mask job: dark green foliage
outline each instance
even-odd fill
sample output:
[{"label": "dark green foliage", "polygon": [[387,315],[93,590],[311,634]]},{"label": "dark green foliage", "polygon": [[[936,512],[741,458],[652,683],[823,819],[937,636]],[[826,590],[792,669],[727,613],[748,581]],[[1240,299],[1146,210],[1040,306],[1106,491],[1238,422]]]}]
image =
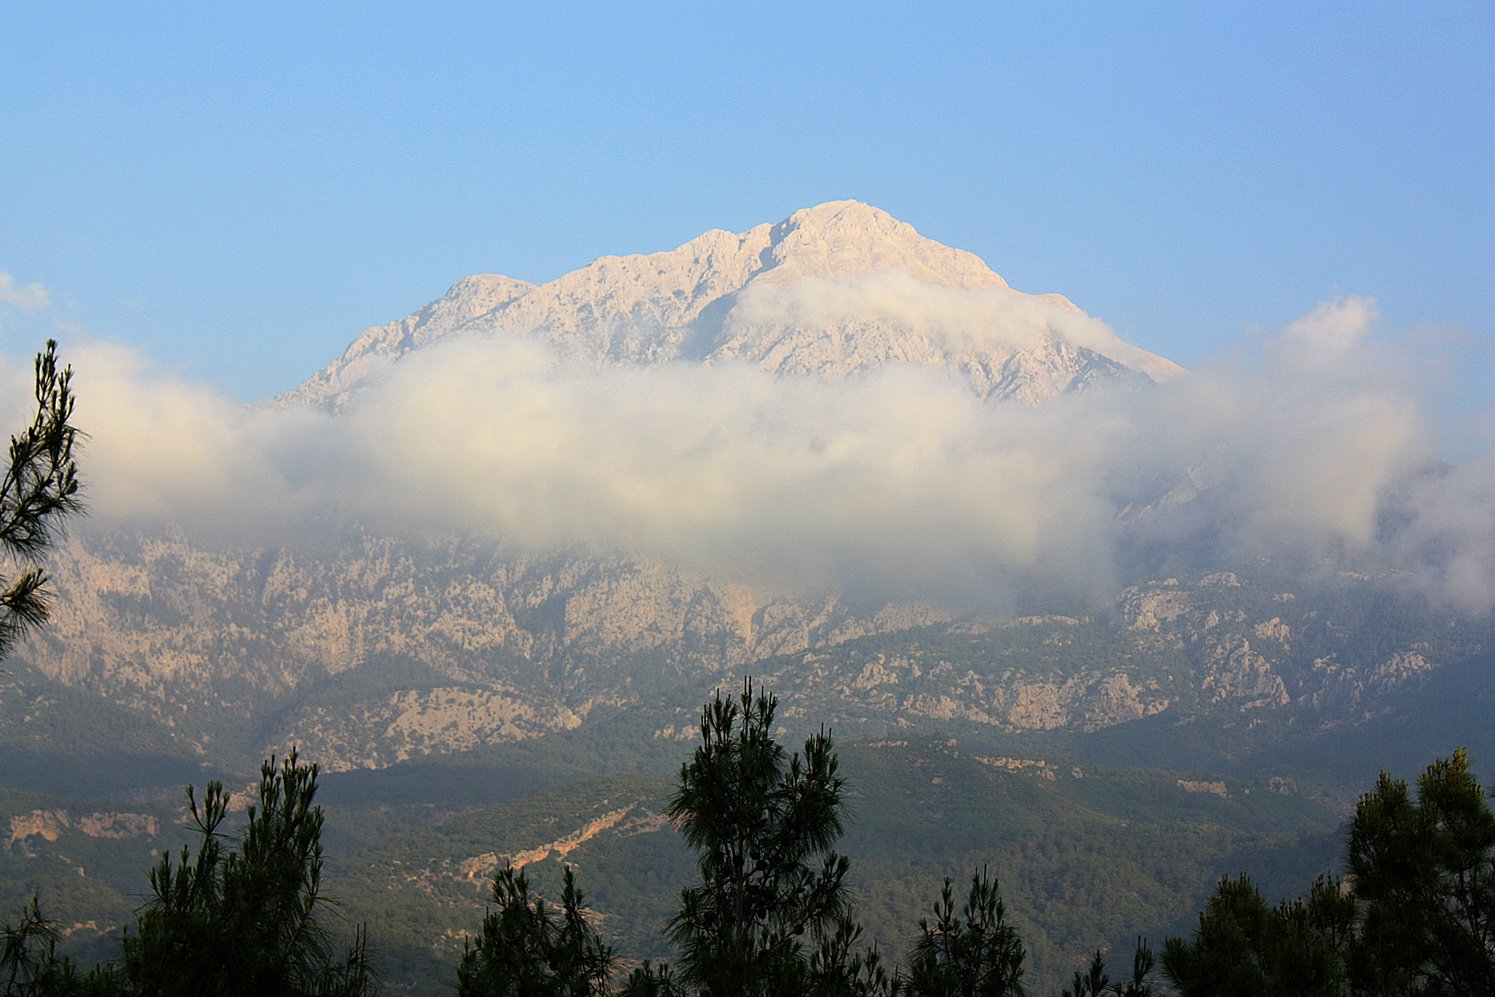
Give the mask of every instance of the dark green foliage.
[{"label": "dark green foliage", "polygon": [[71,961],[58,955],[56,948],[59,938],[55,925],[41,913],[38,898],[34,897],[15,924],[6,923],[0,930],[0,981],[4,997],[43,997],[47,995],[77,993],[82,985]]},{"label": "dark green foliage", "polygon": [[1104,957],[1098,949],[1094,954],[1086,972],[1076,971],[1071,985],[1064,989],[1062,997],[1103,997],[1108,991],[1113,990],[1109,976],[1105,970]]},{"label": "dark green foliage", "polygon": [[[901,746],[836,746],[851,816],[835,850],[854,857],[848,875],[865,944],[877,941],[888,969],[907,949],[921,913],[927,915],[944,874],[988,865],[1002,869],[1002,896],[1026,949],[1024,984],[1034,994],[1058,994],[1085,951],[1130,952],[1132,931],[1181,932],[1189,925],[1178,913],[1201,908],[1221,868],[1250,868],[1268,896],[1286,894],[1333,860],[1328,818],[1306,800],[1259,791],[1220,797],[1178,789],[1175,774],[1085,769],[1082,778],[1061,765],[1052,781],[983,764],[965,744],[915,740]],[[420,769],[438,806],[380,807],[380,783],[361,777],[343,797],[364,799],[362,806],[330,804],[326,791],[346,774],[320,777],[316,802],[325,809],[323,883],[336,890],[347,920],[367,923],[386,986],[418,993],[450,992],[462,946],[448,941],[463,930],[476,934],[493,878],[475,885],[462,870],[463,862],[488,851],[507,856],[564,837],[609,812],[631,806],[622,826],[601,833],[568,853],[591,907],[603,912],[606,938],[622,954],[656,961],[670,956],[662,931],[679,906],[680,887],[694,880],[695,860],[678,835],[658,822],[677,779],[616,777],[566,781],[509,803],[453,812],[474,780],[438,785],[443,769]],[[0,851],[0,909],[19,909],[39,881],[49,883],[43,906],[60,923],[133,923],[151,849],[178,848],[171,826],[178,806],[130,804],[160,819],[158,836],[116,839],[87,837],[74,826],[53,843],[37,837]],[[0,824],[35,811],[116,809],[119,804],[25,794],[0,794]],[[533,891],[559,903],[563,869],[556,856],[525,867]],[[85,965],[110,953],[84,928],[60,946]],[[1324,828],[1300,856],[1291,836],[1263,832],[1286,823]],[[191,769],[152,776],[157,784],[185,783]]]},{"label": "dark green foliage", "polygon": [[890,993],[891,983],[876,947],[862,948],[860,944],[863,931],[849,913],[838,918],[831,931],[821,934],[816,950],[810,956],[802,992],[811,997],[879,997]]},{"label": "dark green foliage", "polygon": [[[10,439],[9,460],[0,481],[0,606],[0,659],[28,629],[46,620],[45,575],[39,561],[55,541],[63,518],[81,509],[79,481],[73,451],[78,432],[71,422],[75,402],[71,393],[71,367],[57,369],[56,342],[50,340],[35,362],[35,397],[38,409],[30,426]],[[20,573],[9,574],[17,566]]]},{"label": "dark green foliage", "polygon": [[1482,786],[1470,770],[1467,752],[1458,750],[1449,758],[1436,760],[1421,777],[1415,800],[1404,781],[1382,774],[1374,791],[1361,797],[1350,831],[1348,847],[1349,881],[1320,878],[1305,898],[1269,907],[1248,877],[1222,881],[1207,905],[1193,939],[1169,938],[1163,957],[1164,970],[1183,995],[1279,994],[1452,997],[1456,995],[1495,995],[1495,817]]},{"label": "dark green foliage", "polygon": [[[1224,829],[1192,822],[1195,816],[1268,821],[1279,810],[1276,796],[1191,794],[1169,780],[1049,767],[1049,778],[1021,777],[947,747],[871,746],[850,753],[869,767],[886,854],[862,882],[878,904],[915,902],[935,858],[923,851],[917,829],[933,817],[961,842],[963,861],[983,866],[958,911],[949,879],[894,980],[852,912],[847,861],[835,853],[848,796],[836,753],[823,732],[791,756],[774,739],[775,700],[746,686],[736,699],[709,701],[703,715],[701,743],[665,807],[660,781],[634,777],[552,787],[522,802],[450,817],[437,837],[418,819],[420,864],[361,856],[364,869],[384,868],[392,883],[454,879],[451,856],[518,851],[607,814],[619,842],[669,845],[671,871],[660,880],[660,856],[647,848],[611,871],[635,892],[617,889],[604,903],[611,932],[652,932],[653,908],[615,902],[685,876],[680,841],[692,849],[699,882],[684,892],[670,931],[683,956],[674,966],[646,962],[628,975],[618,993],[632,997],[743,994],[830,997],[1017,994],[1034,976],[1019,932],[979,854],[1008,854],[1022,911],[1036,907],[1030,876],[1037,866],[1080,870],[1052,902],[1079,906],[1111,893],[1149,904],[1136,886],[1178,877]],[[1490,954],[1495,818],[1464,751],[1430,765],[1416,789],[1385,776],[1360,802],[1350,834],[1350,878],[1320,878],[1304,898],[1272,906],[1245,876],[1219,882],[1191,939],[1169,938],[1162,964],[1180,994],[1397,995],[1495,994]],[[365,993],[371,988],[360,936],[348,958],[339,959],[319,918],[322,813],[313,803],[318,773],[292,755],[280,768],[267,762],[243,837],[232,845],[221,832],[228,806],[221,785],[210,784],[202,802],[188,789],[191,817],[202,839],[196,851],[162,859],[150,877],[154,895],[125,941],[123,963],[81,976],[56,951],[56,934],[34,903],[6,933],[0,976],[16,994]],[[467,946],[458,971],[459,994],[604,995],[613,953],[587,916],[570,868],[543,862],[498,873],[481,933]],[[1152,952],[1139,938],[1129,980],[1112,980],[1100,951],[1072,980],[1065,997],[1153,997]],[[1190,812],[1185,831],[1131,826],[1149,810]],[[567,856],[597,872],[609,869],[601,836]],[[681,835],[647,833],[666,809]],[[1253,868],[1263,851],[1235,846],[1229,853]],[[1132,798],[1147,801],[1107,816],[1117,794]],[[17,801],[23,813],[44,808],[40,797]],[[407,924],[421,925],[427,909],[411,905]],[[906,919],[873,937],[901,938]],[[1043,993],[1060,987],[1052,975],[1041,979]]]},{"label": "dark green foliage", "polygon": [[607,981],[615,963],[611,947],[602,941],[584,914],[582,893],[576,888],[571,867],[565,869],[559,918],[547,907],[542,897],[532,895],[525,873],[508,865],[495,876],[492,896],[494,907],[486,913],[477,941],[466,946],[457,974],[459,997],[588,997],[605,994]]},{"label": "dark green foliage", "polygon": [[1329,997],[1345,992],[1345,947],[1353,917],[1353,901],[1340,891],[1338,882],[1325,879],[1316,883],[1307,900],[1269,906],[1248,876],[1222,880],[1201,916],[1193,941],[1169,937],[1162,957],[1165,973],[1184,997],[1195,995],[1252,995],[1265,993]]},{"label": "dark green foliage", "polygon": [[969,895],[959,915],[954,910],[950,878],[945,878],[940,901],[934,907],[935,922],[920,921],[920,933],[898,982],[899,992],[914,997],[1007,997],[1022,994],[1024,947],[1015,929],[1007,923],[1005,907],[1000,897],[997,881],[984,869],[973,876]]},{"label": "dark green foliage", "polygon": [[1262,993],[1266,981],[1259,952],[1267,947],[1264,937],[1271,913],[1265,901],[1246,875],[1233,880],[1222,880],[1199,918],[1199,925],[1191,942],[1173,936],[1165,942],[1163,961],[1165,972],[1184,997],[1196,994],[1241,995]]},{"label": "dark green foliage", "polygon": [[[1337,852],[1329,816],[1308,800],[1259,791],[1221,797],[1179,789],[1175,774],[1086,769],[1081,777],[1060,765],[1053,781],[984,764],[963,744],[914,740],[904,746],[836,746],[848,804],[847,831],[834,847],[852,858],[848,879],[866,944],[876,940],[888,969],[906,951],[921,915],[927,915],[945,874],[988,866],[1002,870],[1002,896],[1027,952],[1024,981],[1031,993],[1057,995],[1078,963],[1077,955],[1101,946],[1130,955],[1134,933],[1185,931],[1224,867],[1258,870],[1263,890],[1279,895],[1305,883]],[[461,944],[443,954],[436,946],[457,931],[476,932],[492,876],[477,891],[460,866],[485,851],[507,856],[562,838],[609,812],[632,806],[622,826],[600,833],[567,854],[591,906],[606,913],[606,935],[621,955],[656,960],[671,956],[662,929],[679,907],[680,886],[695,881],[695,858],[676,833],[655,823],[677,783],[676,779],[621,777],[567,781],[509,803],[452,814],[420,807],[401,812],[400,834],[385,832],[386,843],[327,869],[355,922],[366,920],[379,948],[384,978],[423,993],[450,987]],[[374,833],[380,810],[328,805],[325,787],[317,798],[327,806],[329,831]],[[533,890],[558,899],[563,867],[555,855],[525,867]],[[1275,829],[1285,824],[1318,829],[1309,845]],[[378,799],[378,782],[358,785],[366,798]],[[462,780],[446,799],[459,799],[469,784]],[[426,885],[418,891],[405,887],[413,876]]]},{"label": "dark green foliage", "polygon": [[324,922],[320,884],[322,811],[314,805],[318,767],[300,765],[293,750],[277,768],[273,757],[262,766],[257,803],[249,807],[247,825],[236,849],[226,850],[222,828],[229,802],[220,783],[210,782],[200,804],[190,786],[187,793],[192,823],[200,835],[195,857],[184,847],[177,862],[165,854],[150,875],[152,892],[133,932],[124,936],[122,970],[130,992],[143,995],[358,995],[371,991],[372,981],[361,929],[345,957],[334,957],[331,935]]},{"label": "dark green foliage", "polygon": [[[667,810],[684,840],[695,852],[699,884],[682,891],[680,908],[667,932],[681,949],[680,971],[647,962],[630,973],[619,992],[625,995],[770,995],[788,997],[887,997],[890,983],[876,951],[861,948],[862,928],[853,921],[844,881],[849,863],[830,849],[842,831],[843,783],[829,737],[822,733],[807,741],[803,754],[788,755],[773,737],[774,698],[754,692],[749,681],[736,701],[715,696],[702,713],[702,745],[683,769]],[[603,993],[613,958],[584,919],[569,866],[565,873],[562,916],[558,921],[530,891],[526,877],[507,866],[495,879],[494,902],[477,943],[466,949],[459,972],[460,997],[494,994],[587,995]]]},{"label": "dark green foliage", "polygon": [[1154,965],[1154,956],[1145,939],[1138,937],[1134,953],[1132,977],[1124,982],[1112,982],[1106,970],[1103,954],[1097,949],[1086,972],[1076,971],[1071,984],[1064,989],[1062,997],[1104,997],[1109,994],[1119,997],[1154,997],[1157,993],[1150,980]]},{"label": "dark green foliage", "polygon": [[632,971],[619,991],[619,997],[685,997],[686,992],[667,964],[654,965],[646,959],[641,965]]},{"label": "dark green foliage", "polygon": [[1405,782],[1383,773],[1375,790],[1360,799],[1350,833],[1348,861],[1363,914],[1362,930],[1355,949],[1353,966],[1356,983],[1365,993],[1495,994],[1495,818],[1482,785],[1471,771],[1467,752],[1461,750],[1430,765],[1420,779],[1415,801]]},{"label": "dark green foliage", "polygon": [[1114,988],[1119,997],[1155,997],[1157,992],[1150,979],[1156,964],[1153,952],[1145,939],[1138,937],[1134,951],[1133,971],[1130,979]]},{"label": "dark green foliage", "polygon": [[809,993],[814,984],[847,971],[857,930],[849,921],[850,903],[844,881],[849,862],[831,849],[843,830],[844,784],[829,736],[822,732],[807,739],[802,753],[788,754],[772,735],[776,698],[754,691],[749,680],[736,700],[716,696],[702,712],[702,743],[683,769],[668,811],[687,844],[695,851],[699,883],[682,891],[680,910],[667,932],[680,951],[681,980],[707,995],[782,994]]}]

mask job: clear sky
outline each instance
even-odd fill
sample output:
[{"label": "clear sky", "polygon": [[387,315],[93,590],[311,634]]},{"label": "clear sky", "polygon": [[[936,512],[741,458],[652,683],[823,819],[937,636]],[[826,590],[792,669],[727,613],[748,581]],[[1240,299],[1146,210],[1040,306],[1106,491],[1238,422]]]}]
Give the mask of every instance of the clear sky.
[{"label": "clear sky", "polygon": [[852,197],[880,206],[935,239],[976,252],[1020,290],[1062,292],[1131,341],[1189,365],[1337,296],[1374,295],[1386,324],[1462,343],[1467,377],[1495,379],[1495,4],[1488,3],[711,4],[81,4],[0,0],[0,352],[23,357],[55,330],[130,343],[180,373],[249,402],[291,387],[336,355],[360,329],[405,315],[472,271],[547,281],[600,255],[668,249],[711,227],[741,230],[823,200]]}]

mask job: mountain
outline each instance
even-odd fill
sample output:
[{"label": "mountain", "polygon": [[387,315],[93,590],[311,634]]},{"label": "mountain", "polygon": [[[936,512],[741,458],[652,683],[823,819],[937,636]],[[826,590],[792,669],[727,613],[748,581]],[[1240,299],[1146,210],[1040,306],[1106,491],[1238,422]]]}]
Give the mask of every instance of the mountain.
[{"label": "mountain", "polygon": [[949,620],[951,614],[922,605],[848,605],[834,595],[790,598],[695,576],[659,562],[561,554],[525,557],[508,554],[496,542],[399,540],[355,530],[302,550],[197,546],[182,535],[103,533],[84,523],[55,558],[53,576],[58,598],[52,621],[12,658],[16,675],[0,675],[0,704],[18,711],[0,737],[42,747],[59,733],[47,711],[68,701],[51,694],[28,701],[25,679],[85,691],[113,710],[144,718],[197,755],[254,755],[296,742],[330,769],[387,765],[414,756],[516,740],[580,725],[596,709],[630,702],[703,677],[727,674],[760,658],[874,633]]},{"label": "mountain", "polygon": [[427,344],[451,335],[530,337],[548,343],[565,355],[601,364],[748,363],[778,375],[844,378],[893,362],[942,367],[964,378],[981,397],[1037,402],[1100,380],[1125,377],[1161,380],[1181,373],[1176,364],[1121,341],[1062,296],[1018,293],[973,254],[936,243],[878,209],[853,201],[836,201],[798,211],[777,224],[763,224],[739,234],[712,230],[669,252],[600,259],[538,287],[498,275],[473,275],[455,283],[443,298],[396,322],[367,330],[336,360],[278,401],[338,408],[364,383]]},{"label": "mountain", "polygon": [[[478,751],[590,728],[598,716],[655,702],[644,732],[663,739],[715,684],[755,670],[787,691],[790,709],[874,733],[903,725],[965,723],[996,730],[1098,731],[1155,717],[1324,726],[1377,712],[1438,669],[1480,650],[1479,627],[1424,605],[1407,606],[1376,581],[1274,579],[1270,564],[1243,577],[1205,571],[1170,579],[1138,568],[1108,602],[1076,607],[1030,592],[1016,616],[974,615],[923,602],[769,590],[651,558],[578,549],[512,550],[502,537],[396,536],[365,523],[329,523],[293,546],[218,543],[171,525],[126,531],[86,522],[57,553],[52,569],[58,598],[53,622],[18,653],[4,683],[2,742],[40,754],[68,739],[104,755],[149,744],[157,754],[242,762],[296,743],[330,770],[382,768],[420,757]],[[749,364],[782,378],[850,379],[889,363],[945,369],[993,405],[1031,405],[1102,382],[1146,384],[1178,375],[1176,365],[1124,343],[1061,296],[1018,293],[973,254],[938,244],[874,207],[840,200],[735,234],[713,230],[670,252],[601,259],[544,285],[484,274],[459,280],[445,296],[401,320],[363,332],[345,353],[277,403],[343,410],[392,369],[446,338],[512,337],[539,341],[584,365]],[[80,730],[79,712],[99,721]]]},{"label": "mountain", "polygon": [[297,745],[331,771],[385,767],[411,759],[491,749],[592,728],[619,710],[632,711],[643,740],[668,745],[693,734],[696,709],[712,688],[750,672],[785,694],[788,716],[816,718],[856,736],[888,736],[906,728],[955,727],[997,734],[1027,731],[1096,732],[1156,719],[1181,737],[1186,723],[1228,745],[1230,728],[1252,731],[1264,749],[1277,731],[1326,729],[1372,720],[1487,646],[1488,625],[1404,598],[1372,580],[1341,577],[1293,587],[1220,574],[1135,584],[1089,612],[1016,617],[958,614],[921,604],[852,604],[831,593],[817,598],[760,593],[648,561],[556,555],[520,558],[476,541],[419,542],[351,533],[316,550],[203,549],[178,536],[102,536],[83,529],[58,560],[56,619],[10,661],[0,683],[0,744],[40,755],[151,750],[232,764]]},{"label": "mountain", "polygon": [[[180,785],[216,778],[244,786],[261,758],[294,745],[327,773],[328,834],[348,903],[406,978],[443,986],[463,932],[478,923],[484,881],[500,858],[528,856],[553,879],[557,860],[577,861],[606,930],[640,956],[680,886],[683,852],[660,816],[661,800],[699,733],[700,704],[749,673],[779,694],[786,741],[829,724],[846,757],[857,808],[849,838],[874,934],[897,951],[944,873],[960,878],[988,860],[1001,866],[1004,893],[1034,947],[1037,980],[1059,981],[1097,946],[1185,926],[1220,875],[1276,869],[1284,890],[1301,888],[1334,850],[1332,827],[1383,764],[1406,774],[1463,742],[1484,765],[1495,759],[1495,636],[1490,623],[1411,594],[1396,578],[1311,561],[1288,566],[1261,554],[1221,567],[1146,549],[1091,598],[1022,590],[1002,612],[803,586],[789,592],[621,550],[524,546],[504,536],[346,521],[331,511],[295,539],[226,540],[174,523],[124,527],[84,520],[48,561],[55,593],[53,619],[0,669],[0,831],[0,901],[20,904],[40,883],[75,939],[105,936],[136,907],[150,856],[179,845]],[[329,425],[380,403],[379,383],[447,339],[536,343],[586,372],[659,365],[755,369],[754,386],[857,380],[890,365],[932,368],[970,388],[962,407],[1027,428],[1074,401],[1159,398],[1148,386],[1182,374],[1176,365],[1125,343],[1061,296],[1019,293],[974,255],[936,243],[875,208],[843,200],[738,233],[711,231],[670,252],[603,259],[545,284],[475,274],[410,316],[360,334],[340,357],[273,403]],[[1117,516],[1173,522],[1192,497],[1166,479],[1108,504]],[[1122,391],[1064,400],[1105,384]],[[932,489],[916,476],[910,502]]]}]

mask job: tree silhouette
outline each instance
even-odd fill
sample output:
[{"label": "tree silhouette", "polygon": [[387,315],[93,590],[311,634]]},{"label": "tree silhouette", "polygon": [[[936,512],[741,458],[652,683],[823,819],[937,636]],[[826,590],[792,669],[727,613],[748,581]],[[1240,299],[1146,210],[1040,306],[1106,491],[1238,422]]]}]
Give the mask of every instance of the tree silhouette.
[{"label": "tree silhouette", "polygon": [[607,980],[615,963],[611,947],[603,942],[583,913],[583,894],[576,888],[571,867],[565,867],[559,918],[548,909],[543,898],[531,894],[525,873],[508,865],[495,876],[492,907],[485,915],[478,938],[466,946],[458,971],[458,997],[590,997],[606,993]]},{"label": "tree silhouette", "polygon": [[1071,985],[1063,990],[1062,997],[1104,997],[1107,991],[1112,989],[1110,978],[1106,972],[1104,958],[1102,952],[1097,950],[1094,954],[1086,972],[1076,971]]},{"label": "tree silhouette", "polygon": [[1199,918],[1199,926],[1191,940],[1168,938],[1163,955],[1164,971],[1183,997],[1198,995],[1247,995],[1277,993],[1332,997],[1346,992],[1346,946],[1354,917],[1354,901],[1342,894],[1336,881],[1325,878],[1316,883],[1307,900],[1297,900],[1270,907],[1248,875],[1220,881]]},{"label": "tree silhouette", "polygon": [[795,994],[849,979],[872,981],[880,971],[875,953],[860,955],[852,950],[860,930],[850,921],[850,901],[844,881],[849,862],[831,849],[843,830],[844,786],[830,736],[823,731],[806,740],[802,753],[789,754],[772,736],[777,698],[754,690],[748,679],[736,700],[718,695],[702,711],[702,743],[682,771],[668,811],[688,845],[696,851],[699,883],[682,891],[681,908],[667,932],[680,953],[680,982],[707,995]]},{"label": "tree silhouette", "polygon": [[1359,801],[1349,835],[1348,862],[1363,920],[1352,962],[1356,985],[1368,993],[1495,994],[1495,818],[1487,794],[1471,770],[1467,750],[1458,749],[1448,758],[1435,760],[1420,777],[1415,801],[1405,782],[1382,773],[1374,790]]},{"label": "tree silhouette", "polygon": [[1319,878],[1306,897],[1270,907],[1246,875],[1221,881],[1210,899],[1192,939],[1168,938],[1163,955],[1163,970],[1183,996],[1282,993],[1336,997],[1346,993],[1371,997],[1495,995],[1495,820],[1485,791],[1471,771],[1467,752],[1461,749],[1448,758],[1435,760],[1420,777],[1415,799],[1406,782],[1382,773],[1374,790],[1360,798],[1348,837],[1348,879]]},{"label": "tree silhouette", "polygon": [[1016,997],[1023,993],[1021,982],[1024,971],[1025,949],[1015,929],[1006,922],[1006,914],[996,879],[984,868],[974,874],[968,897],[959,915],[955,910],[950,879],[945,877],[940,900],[934,907],[935,920],[921,919],[920,933],[898,982],[898,992],[913,997]]},{"label": "tree silhouette", "polygon": [[23,910],[18,921],[0,926],[0,983],[4,997],[49,997],[83,993],[83,981],[72,961],[57,953],[56,948],[60,937],[55,924],[42,914],[37,897],[33,897],[29,906]]},{"label": "tree silhouette", "polygon": [[220,783],[210,781],[200,803],[190,786],[187,791],[191,819],[200,836],[195,857],[184,847],[177,862],[165,854],[149,875],[152,892],[133,932],[124,935],[122,972],[128,992],[153,997],[280,994],[350,997],[371,992],[373,982],[361,928],[347,953],[338,959],[323,915],[326,904],[320,890],[322,810],[313,803],[317,787],[318,766],[300,764],[293,749],[278,767],[273,757],[262,765],[256,803],[248,808],[248,822],[236,849],[225,849],[224,823],[230,802]]},{"label": "tree silhouette", "polygon": [[[27,631],[47,620],[46,576],[40,562],[58,538],[64,518],[81,510],[80,485],[73,453],[79,432],[72,423],[74,400],[71,390],[72,367],[57,368],[56,341],[50,340],[34,362],[34,393],[37,409],[30,425],[9,440],[8,461],[0,478],[0,659],[4,658]],[[0,973],[5,995],[61,994],[74,992],[80,981],[72,962],[56,954],[58,935],[54,924],[44,916],[36,895],[17,921],[0,926]]]},{"label": "tree silhouette", "polygon": [[31,425],[10,439],[8,463],[0,480],[0,659],[28,629],[45,621],[48,612],[41,558],[56,540],[63,520],[81,508],[80,485],[73,453],[79,432],[72,424],[74,401],[71,390],[71,367],[57,368],[56,342],[50,340],[35,360],[34,391],[37,409]]},{"label": "tree silhouette", "polygon": [[1109,994],[1119,997],[1155,997],[1157,992],[1150,979],[1154,966],[1154,954],[1144,938],[1138,937],[1134,951],[1132,973],[1130,980],[1113,982],[1106,971],[1102,951],[1096,950],[1088,967],[1084,972],[1076,971],[1071,984],[1062,991],[1062,997],[1104,997]]}]

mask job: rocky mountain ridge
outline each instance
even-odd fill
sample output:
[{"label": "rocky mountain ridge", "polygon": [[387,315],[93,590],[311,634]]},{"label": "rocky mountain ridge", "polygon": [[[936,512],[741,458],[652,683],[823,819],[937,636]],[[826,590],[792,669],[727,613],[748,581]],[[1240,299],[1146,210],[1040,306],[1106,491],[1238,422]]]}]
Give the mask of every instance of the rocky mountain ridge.
[{"label": "rocky mountain ridge", "polygon": [[[441,299],[396,322],[366,330],[332,363],[277,401],[337,408],[348,403],[358,388],[414,351],[449,335],[512,336],[541,340],[568,357],[601,364],[750,363],[778,375],[839,378],[898,362],[942,367],[966,379],[980,396],[1034,402],[1116,376],[1158,381],[1180,373],[1176,364],[1120,341],[1061,295],[1029,295],[1014,290],[975,255],[934,242],[873,206],[840,200],[797,211],[778,224],[762,224],[740,234],[712,230],[669,252],[603,258],[550,282],[537,286],[498,275],[473,275],[455,283]],[[946,318],[957,330],[921,319],[927,298],[941,310],[970,312]]]},{"label": "rocky mountain ridge", "polygon": [[[815,599],[767,594],[690,575],[660,563],[557,557],[508,558],[495,549],[454,542],[425,546],[354,533],[320,555],[266,549],[207,552],[182,539],[75,540],[59,564],[57,618],[15,660],[32,669],[5,682],[0,703],[12,708],[9,735],[57,729],[46,711],[64,708],[44,690],[55,683],[97,697],[159,727],[202,757],[268,754],[293,743],[328,769],[375,768],[577,731],[595,717],[688,701],[747,672],[781,691],[785,715],[815,717],[871,735],[954,720],[997,731],[1094,731],[1166,713],[1179,718],[1215,716],[1215,723],[1349,723],[1389,708],[1403,691],[1479,644],[1479,629],[1428,609],[1402,620],[1386,633],[1374,617],[1376,589],[1363,585],[1367,610],[1354,600],[1270,590],[1226,574],[1134,585],[1088,616],[963,617],[921,604],[848,605],[832,593]],[[690,737],[696,718],[671,706],[652,715],[654,738]]]}]

